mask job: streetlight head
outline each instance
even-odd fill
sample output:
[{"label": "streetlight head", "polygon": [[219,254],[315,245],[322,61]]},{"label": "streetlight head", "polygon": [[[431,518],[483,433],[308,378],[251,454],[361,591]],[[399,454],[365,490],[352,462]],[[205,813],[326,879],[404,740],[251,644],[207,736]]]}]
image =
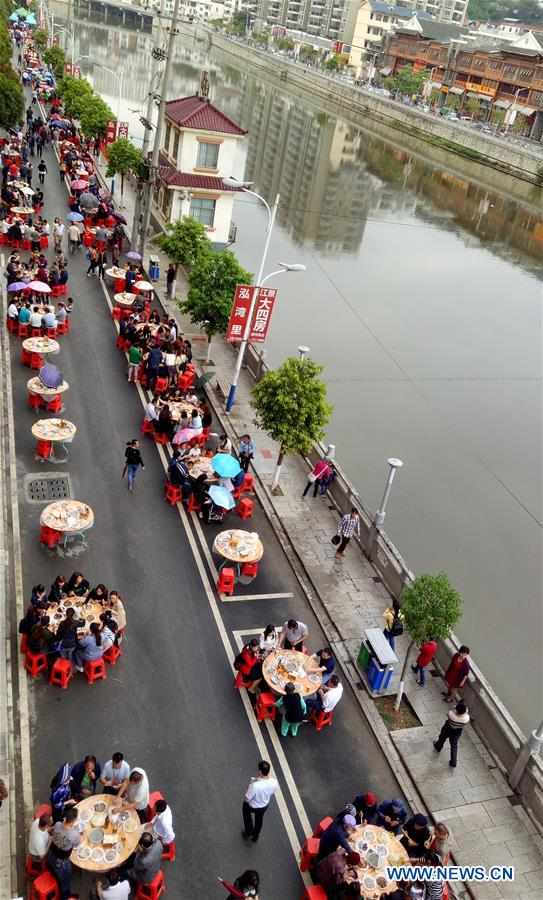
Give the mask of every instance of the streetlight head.
[{"label": "streetlight head", "polygon": [[403,467],[404,464],[402,460],[398,458],[388,458],[387,462],[388,462],[389,466],[394,469]]},{"label": "streetlight head", "polygon": [[223,184],[229,187],[233,187],[241,189],[250,187],[254,183],[252,182],[239,180],[233,176],[223,177],[222,180]]},{"label": "streetlight head", "polygon": [[310,348],[304,345],[301,345],[297,347],[300,359],[304,359],[306,355],[310,354]]},{"label": "streetlight head", "polygon": [[283,262],[278,263],[282,269],[288,272],[293,272],[306,271],[306,266],[302,264],[291,264]]}]

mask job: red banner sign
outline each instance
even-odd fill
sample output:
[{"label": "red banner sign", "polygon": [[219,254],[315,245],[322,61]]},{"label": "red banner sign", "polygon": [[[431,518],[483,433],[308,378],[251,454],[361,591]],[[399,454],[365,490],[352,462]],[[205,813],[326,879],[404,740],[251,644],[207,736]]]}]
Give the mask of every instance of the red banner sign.
[{"label": "red banner sign", "polygon": [[117,126],[117,122],[112,120],[108,122],[106,132],[106,137],[105,139],[107,144],[112,143],[116,140]]},{"label": "red banner sign", "polygon": [[72,75],[72,65],[69,63],[65,63],[64,67],[64,71],[65,75],[70,76]]},{"label": "red banner sign", "polygon": [[129,123],[125,122],[118,122],[117,138],[128,138],[129,128]]},{"label": "red banner sign", "polygon": [[236,288],[226,335],[226,341],[238,341],[243,339],[248,318],[252,299],[253,287],[249,285],[237,285]]},{"label": "red banner sign", "polygon": [[79,65],[74,65],[72,69],[72,74],[74,78],[81,78],[81,69]]},{"label": "red banner sign", "polygon": [[277,293],[276,289],[260,288],[258,294],[248,340],[253,343],[265,342]]}]

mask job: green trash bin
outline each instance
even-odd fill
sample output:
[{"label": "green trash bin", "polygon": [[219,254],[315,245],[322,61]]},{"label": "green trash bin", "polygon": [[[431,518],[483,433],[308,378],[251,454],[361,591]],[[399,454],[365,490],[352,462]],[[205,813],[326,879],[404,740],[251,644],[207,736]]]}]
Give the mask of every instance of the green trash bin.
[{"label": "green trash bin", "polygon": [[371,657],[370,650],[365,641],[362,641],[357,659],[357,663],[362,671],[366,671],[369,666]]}]

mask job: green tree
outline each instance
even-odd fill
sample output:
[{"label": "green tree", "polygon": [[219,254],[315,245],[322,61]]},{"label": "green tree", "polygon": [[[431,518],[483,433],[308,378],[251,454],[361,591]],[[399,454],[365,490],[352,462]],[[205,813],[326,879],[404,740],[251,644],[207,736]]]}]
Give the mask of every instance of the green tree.
[{"label": "green tree", "polygon": [[43,50],[47,47],[48,35],[46,29],[35,29],[33,36],[34,42],[39,50]]},{"label": "green tree", "polygon": [[22,88],[19,82],[4,73],[0,73],[0,126],[4,128],[12,127],[22,120],[24,109],[24,100]]},{"label": "green tree", "polygon": [[337,55],[334,55],[324,62],[324,67],[329,71],[337,71],[340,64]]},{"label": "green tree", "polygon": [[121,203],[124,195],[124,181],[125,175],[131,172],[138,177],[142,175],[143,161],[142,153],[128,138],[120,138],[108,146],[108,165],[106,174],[109,178],[119,173],[121,177]]},{"label": "green tree", "polygon": [[256,412],[256,423],[262,428],[278,443],[280,448],[271,490],[276,490],[279,481],[282,463],[286,454],[309,452],[313,444],[324,437],[324,430],[331,416],[332,406],[327,402],[326,387],[320,376],[324,368],[307,358],[301,359],[290,357],[277,369],[268,371],[252,390],[252,405]]},{"label": "green tree", "polygon": [[444,571],[435,575],[422,574],[403,592],[401,609],[404,616],[405,626],[410,638],[410,642],[406,653],[396,699],[396,709],[399,709],[404,689],[405,677],[410,653],[414,644],[419,645],[428,639],[443,640],[447,638],[459,620],[462,612],[462,597],[453,587]]},{"label": "green tree", "polygon": [[191,269],[203,254],[211,252],[211,244],[207,236],[205,227],[195,219],[190,216],[186,216],[176,222],[168,225],[166,233],[160,236],[157,242],[160,247],[177,266],[181,265],[187,271]]},{"label": "green tree", "polygon": [[286,37],[282,37],[277,40],[277,45],[280,50],[289,51],[293,50],[295,46],[294,41],[291,39]]},{"label": "green tree", "polygon": [[232,17],[227,27],[227,29],[230,33],[242,36],[246,33],[248,25],[248,14],[240,10],[233,13]]},{"label": "green tree", "polygon": [[80,118],[83,112],[93,96],[93,91],[89,82],[85,79],[77,79],[70,76],[66,76],[57,83],[57,92],[62,98],[66,114],[75,118]]},{"label": "green tree", "polygon": [[207,335],[208,341],[207,359],[209,360],[212,335],[226,331],[235,289],[237,284],[250,284],[252,277],[239,263],[235,256],[228,249],[218,252],[211,251],[201,254],[192,267],[189,278],[189,290],[186,300],[181,301],[180,308],[182,312],[188,313],[192,322],[201,326]]},{"label": "green tree", "polygon": [[57,78],[62,78],[64,73],[65,57],[65,53],[63,49],[57,45],[53,45],[44,52],[43,59],[47,66],[49,66]]},{"label": "green tree", "polygon": [[100,138],[104,136],[109,121],[114,119],[115,117],[112,111],[109,107],[100,97],[93,95],[87,103],[80,117],[81,130],[86,137]]},{"label": "green tree", "polygon": [[423,85],[428,77],[427,71],[415,72],[411,65],[401,67],[392,77],[385,79],[385,86],[390,90],[397,93],[408,96],[418,95],[422,90]]}]

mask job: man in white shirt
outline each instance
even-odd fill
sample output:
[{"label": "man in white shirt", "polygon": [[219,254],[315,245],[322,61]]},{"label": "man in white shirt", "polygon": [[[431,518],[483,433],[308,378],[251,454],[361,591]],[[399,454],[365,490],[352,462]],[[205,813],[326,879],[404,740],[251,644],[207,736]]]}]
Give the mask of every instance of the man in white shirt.
[{"label": "man in white shirt", "polygon": [[33,307],[30,320],[30,324],[32,328],[41,328],[42,324],[42,315],[39,311],[39,307]]},{"label": "man in white shirt", "polygon": [[278,781],[270,773],[271,767],[269,762],[262,760],[258,766],[258,776],[252,777],[245,795],[242,810],[244,826],[243,837],[257,843],[260,834],[264,815],[272,798],[279,789]]},{"label": "man in white shirt", "polygon": [[316,711],[322,711],[326,713],[331,713],[335,708],[341,699],[343,694],[343,687],[337,675],[332,675],[327,684],[322,686],[317,693],[316,698],[310,698],[305,701],[308,712]]},{"label": "man in white shirt", "polygon": [[72,252],[79,248],[81,239],[81,232],[79,227],[76,223],[72,223],[68,229],[68,236],[69,240],[70,250]]},{"label": "man in white shirt", "polygon": [[152,822],[153,828],[156,835],[160,840],[165,848],[175,841],[175,834],[173,828],[173,821],[172,812],[165,800],[159,799],[155,805],[156,814]]},{"label": "man in white shirt", "polygon": [[18,320],[18,308],[14,301],[12,301],[9,305],[7,314],[10,319]]},{"label": "man in white shirt", "polygon": [[57,320],[53,311],[49,310],[42,316],[42,325],[46,328],[55,328],[57,324]]},{"label": "man in white shirt", "polygon": [[128,900],[130,893],[130,882],[120,874],[118,870],[113,870],[106,875],[106,881],[99,881],[97,885],[96,896],[101,900]]},{"label": "man in white shirt", "polygon": [[104,786],[104,793],[109,794],[116,795],[121,788],[127,784],[130,773],[130,766],[124,759],[123,753],[115,752],[110,760],[104,764],[101,774],[100,781]]},{"label": "man in white shirt", "polygon": [[292,619],[290,619],[283,624],[279,642],[279,646],[285,649],[292,649],[301,651],[303,646],[304,640],[308,634],[308,627],[302,622]]},{"label": "man in white shirt", "polygon": [[29,855],[36,861],[40,861],[44,859],[50,846],[51,840],[50,831],[53,823],[50,815],[45,814],[33,820],[31,827],[29,836],[28,851]]},{"label": "man in white shirt", "polygon": [[157,409],[157,400],[154,398],[148,402],[145,408],[145,418],[149,421],[158,421],[159,416]]}]

